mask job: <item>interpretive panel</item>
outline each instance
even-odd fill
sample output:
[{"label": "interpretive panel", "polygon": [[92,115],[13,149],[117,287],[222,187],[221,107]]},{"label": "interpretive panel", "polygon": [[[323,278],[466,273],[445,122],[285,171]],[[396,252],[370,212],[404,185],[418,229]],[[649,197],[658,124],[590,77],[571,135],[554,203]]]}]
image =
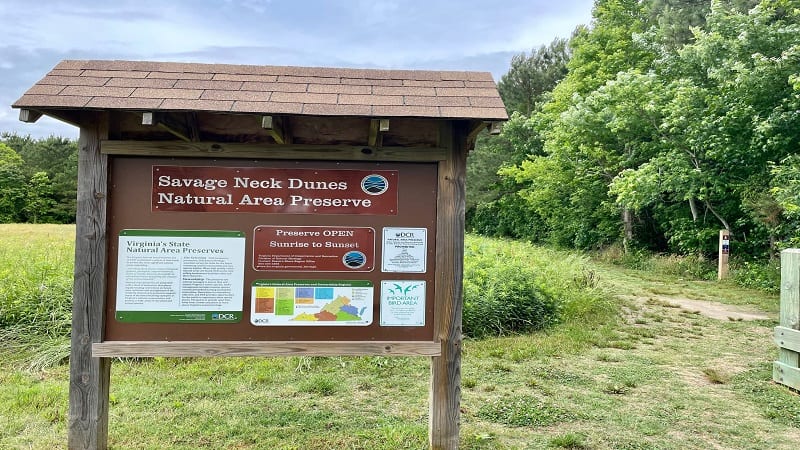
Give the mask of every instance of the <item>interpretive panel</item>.
[{"label": "interpretive panel", "polygon": [[256,271],[272,271],[285,272],[289,271],[308,272],[368,272],[373,270],[375,258],[375,230],[369,227],[307,226],[264,226],[255,227],[254,234],[253,267]]},{"label": "interpretive panel", "polygon": [[222,167],[153,165],[152,170],[152,211],[284,213],[301,214],[364,214],[397,215],[398,181],[398,172],[391,170],[374,170],[274,169],[259,167]]},{"label": "interpretive panel", "polygon": [[367,281],[317,280],[258,280],[253,283],[251,297],[251,324],[258,326],[329,326],[358,325],[365,326],[372,323],[373,311],[373,284]]},{"label": "interpretive panel", "polygon": [[119,234],[116,315],[116,320],[123,322],[146,322],[163,323],[198,322],[227,323],[240,321],[242,316],[245,244],[244,233],[234,231],[129,230],[124,230]]}]

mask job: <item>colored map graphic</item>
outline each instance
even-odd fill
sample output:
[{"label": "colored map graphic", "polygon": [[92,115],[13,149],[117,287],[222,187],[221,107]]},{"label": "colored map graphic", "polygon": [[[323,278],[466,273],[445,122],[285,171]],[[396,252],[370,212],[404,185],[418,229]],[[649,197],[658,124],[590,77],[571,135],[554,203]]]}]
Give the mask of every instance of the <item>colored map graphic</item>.
[{"label": "colored map graphic", "polygon": [[340,296],[333,301],[323,306],[321,311],[315,314],[301,313],[291,320],[298,321],[357,321],[362,319],[358,314],[360,310],[350,304],[351,302],[350,298],[344,296]]},{"label": "colored map graphic", "polygon": [[372,283],[367,281],[287,280],[257,280],[252,286],[251,323],[258,326],[291,325],[316,326],[325,325],[349,325],[362,326],[371,324],[373,315],[372,304],[373,292]]}]

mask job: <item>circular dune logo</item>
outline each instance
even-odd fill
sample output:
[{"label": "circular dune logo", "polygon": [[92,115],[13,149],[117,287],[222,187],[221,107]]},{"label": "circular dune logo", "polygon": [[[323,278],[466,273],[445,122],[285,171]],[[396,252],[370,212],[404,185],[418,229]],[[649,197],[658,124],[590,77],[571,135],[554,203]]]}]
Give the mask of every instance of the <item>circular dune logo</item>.
[{"label": "circular dune logo", "polygon": [[363,178],[361,183],[361,187],[364,192],[370,195],[379,195],[384,193],[389,188],[389,184],[386,178],[380,175],[376,174],[372,174]]},{"label": "circular dune logo", "polygon": [[343,256],[342,260],[345,266],[352,269],[357,269],[363,267],[366,263],[366,255],[359,251],[352,251],[347,253]]}]

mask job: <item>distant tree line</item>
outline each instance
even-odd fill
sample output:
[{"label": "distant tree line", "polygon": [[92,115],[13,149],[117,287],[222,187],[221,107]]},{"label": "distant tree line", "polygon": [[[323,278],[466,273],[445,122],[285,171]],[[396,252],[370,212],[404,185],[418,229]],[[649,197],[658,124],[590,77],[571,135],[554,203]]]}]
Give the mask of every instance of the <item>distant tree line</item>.
[{"label": "distant tree line", "polygon": [[512,59],[509,72],[499,81],[499,90],[512,116],[499,137],[482,136],[468,163],[468,228],[490,235],[501,235],[586,250],[616,243],[649,250],[712,255],[715,251],[718,229],[730,229],[738,252],[757,257],[772,255],[779,248],[800,243],[800,0],[596,0],[591,25],[578,27],[568,41],[559,40]]},{"label": "distant tree line", "polygon": [[0,138],[0,223],[74,223],[77,198],[77,162],[78,148],[76,142],[68,139],[54,136],[42,139],[37,139],[5,133]]}]

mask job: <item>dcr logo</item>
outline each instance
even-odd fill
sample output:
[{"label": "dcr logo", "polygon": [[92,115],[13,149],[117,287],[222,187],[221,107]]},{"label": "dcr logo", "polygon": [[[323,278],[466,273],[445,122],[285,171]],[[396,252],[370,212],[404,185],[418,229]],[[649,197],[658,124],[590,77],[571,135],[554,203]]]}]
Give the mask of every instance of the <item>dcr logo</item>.
[{"label": "dcr logo", "polygon": [[415,235],[414,233],[408,232],[398,232],[400,233],[396,233],[396,237],[401,238],[410,237],[414,237]]},{"label": "dcr logo", "polygon": [[213,313],[212,316],[212,320],[235,320],[235,315],[232,313]]}]

